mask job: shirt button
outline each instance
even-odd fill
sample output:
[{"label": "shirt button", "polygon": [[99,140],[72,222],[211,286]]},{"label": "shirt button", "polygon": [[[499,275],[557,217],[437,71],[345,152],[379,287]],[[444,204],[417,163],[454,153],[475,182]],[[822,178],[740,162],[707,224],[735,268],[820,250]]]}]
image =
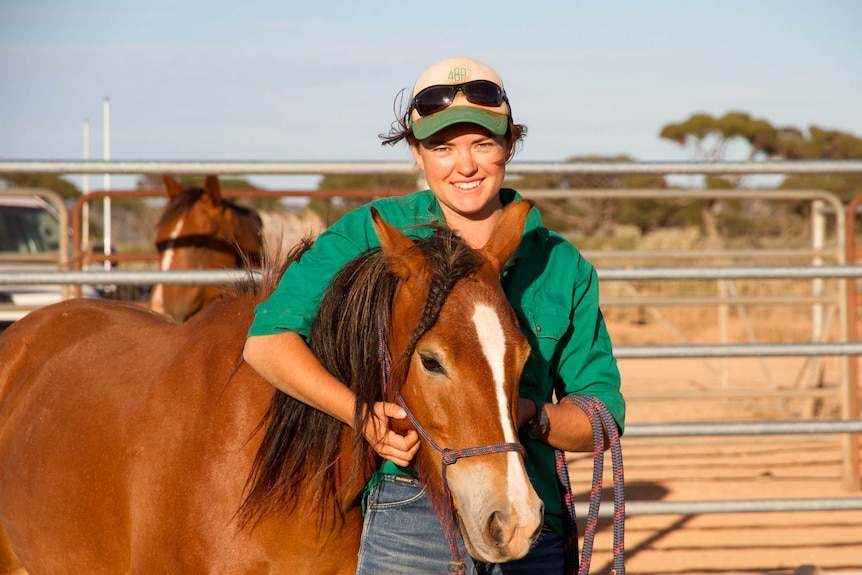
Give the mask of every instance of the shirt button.
[{"label": "shirt button", "polygon": [[536,326],[536,331],[539,332],[543,331],[542,330],[541,326],[539,325]]}]

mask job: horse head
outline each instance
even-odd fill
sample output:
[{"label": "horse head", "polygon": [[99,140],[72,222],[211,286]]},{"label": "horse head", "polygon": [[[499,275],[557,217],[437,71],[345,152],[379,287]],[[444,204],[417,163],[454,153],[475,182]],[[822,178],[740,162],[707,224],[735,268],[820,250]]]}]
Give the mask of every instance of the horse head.
[{"label": "horse head", "polygon": [[432,256],[372,211],[373,224],[390,271],[400,279],[393,298],[389,334],[393,363],[393,384],[388,391],[388,400],[402,403],[425,441],[415,464],[429,485],[442,485],[443,491],[437,493],[437,504],[448,505],[449,491],[465,543],[471,555],[482,561],[497,562],[519,558],[528,552],[542,525],[543,507],[527,476],[518,441],[517,414],[519,378],[530,349],[500,284],[500,274],[519,244],[530,203],[525,201],[511,203],[503,212],[486,247],[474,252],[457,236],[454,249]]},{"label": "horse head", "polygon": [[[206,177],[204,187],[184,188],[170,176],[163,177],[169,198],[168,205],[156,225],[156,243],[160,256],[160,270],[233,268],[259,264],[262,250],[261,219],[257,213],[223,198],[218,177],[211,175]],[[156,285],[149,301],[152,309],[170,316],[179,321],[184,321],[218,297],[220,286],[206,285]]]}]

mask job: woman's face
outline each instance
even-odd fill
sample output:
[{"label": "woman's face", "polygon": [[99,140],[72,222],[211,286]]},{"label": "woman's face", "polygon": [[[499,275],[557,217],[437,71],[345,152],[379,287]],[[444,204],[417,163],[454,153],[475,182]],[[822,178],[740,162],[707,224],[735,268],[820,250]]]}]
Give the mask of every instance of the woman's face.
[{"label": "woman's face", "polygon": [[505,138],[494,134],[475,124],[464,123],[450,126],[419,142],[412,150],[417,165],[424,171],[428,185],[441,205],[448,222],[455,220],[481,220],[493,215],[500,207],[499,191],[505,176],[505,166],[508,155]]}]

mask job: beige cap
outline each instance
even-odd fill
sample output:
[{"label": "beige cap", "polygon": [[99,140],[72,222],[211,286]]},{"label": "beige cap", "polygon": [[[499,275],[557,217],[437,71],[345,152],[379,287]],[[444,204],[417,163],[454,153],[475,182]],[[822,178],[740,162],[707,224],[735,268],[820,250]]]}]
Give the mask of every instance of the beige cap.
[{"label": "beige cap", "polygon": [[[508,129],[510,109],[507,101],[497,107],[488,107],[471,103],[462,93],[458,93],[450,106],[427,116],[420,116],[415,109],[411,115],[411,126],[414,136],[421,140],[451,125],[465,122],[477,124],[498,135],[504,135]],[[476,80],[489,80],[504,89],[501,78],[490,66],[469,57],[456,57],[443,60],[433,65],[423,72],[415,82],[411,99],[423,90],[431,86],[460,84]]]}]

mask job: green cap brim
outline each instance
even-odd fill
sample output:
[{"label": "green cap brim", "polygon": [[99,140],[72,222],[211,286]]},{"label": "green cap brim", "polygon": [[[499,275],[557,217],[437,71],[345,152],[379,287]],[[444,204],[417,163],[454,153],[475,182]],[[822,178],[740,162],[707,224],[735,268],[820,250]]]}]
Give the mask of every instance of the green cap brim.
[{"label": "green cap brim", "polygon": [[469,106],[450,106],[450,107],[425,117],[415,120],[412,124],[412,130],[415,137],[420,140],[424,139],[449,126],[460,123],[472,123],[483,127],[497,135],[505,135],[508,129],[509,119],[508,115],[499,114],[475,107]]}]

